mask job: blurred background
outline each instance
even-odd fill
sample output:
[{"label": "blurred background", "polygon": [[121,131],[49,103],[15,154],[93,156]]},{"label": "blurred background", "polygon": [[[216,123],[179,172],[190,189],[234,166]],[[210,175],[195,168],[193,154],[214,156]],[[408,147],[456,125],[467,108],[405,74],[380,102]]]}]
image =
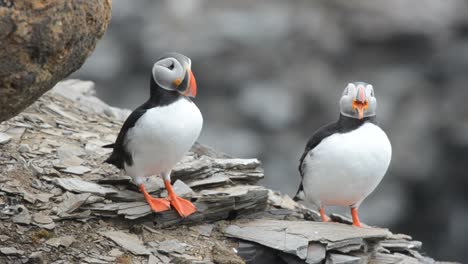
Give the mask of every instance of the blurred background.
[{"label": "blurred background", "polygon": [[[378,117],[381,126],[387,133],[393,145],[393,159],[389,170],[380,186],[361,206],[361,218],[365,223],[388,227],[394,232],[406,233],[423,242],[425,251],[437,260],[468,260],[468,196],[466,192],[468,184],[467,166],[468,162],[468,12],[468,2],[463,0],[323,1],[238,0],[234,1],[220,0],[137,1],[113,0],[112,23],[94,53],[73,77],[94,81],[100,98],[112,105],[134,109],[148,98],[150,70],[156,59],[167,51],[177,51],[190,57],[198,84],[198,95],[195,101],[203,113],[205,122],[200,141],[227,153],[244,158],[257,157],[263,161],[267,176],[263,184],[293,197],[299,183],[298,160],[309,138],[320,126],[336,120],[339,114],[338,101],[348,81],[365,81],[373,84],[379,104]],[[348,210],[331,208],[330,212]]]}]

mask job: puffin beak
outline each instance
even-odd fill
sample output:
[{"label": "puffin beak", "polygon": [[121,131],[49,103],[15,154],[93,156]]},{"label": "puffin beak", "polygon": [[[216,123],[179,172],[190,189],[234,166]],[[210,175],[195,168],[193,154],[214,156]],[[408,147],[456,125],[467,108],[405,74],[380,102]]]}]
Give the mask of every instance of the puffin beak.
[{"label": "puffin beak", "polygon": [[352,105],[353,109],[354,109],[358,111],[358,117],[360,120],[363,119],[364,115],[364,111],[368,109],[368,102],[366,99],[364,87],[359,87],[358,90],[355,101],[354,99]]},{"label": "puffin beak", "polygon": [[360,86],[358,92],[357,96],[358,98],[357,97],[358,101],[359,101],[363,103],[364,103],[366,98],[365,95],[364,87]]},{"label": "puffin beak", "polygon": [[189,79],[189,83],[187,89],[183,94],[184,96],[195,97],[197,93],[197,89],[196,80],[191,69],[186,70],[188,71]]},{"label": "puffin beak", "polygon": [[364,108],[363,104],[358,103],[358,105],[357,103],[355,110],[356,108],[358,112],[358,116],[359,120],[363,119],[364,113]]}]

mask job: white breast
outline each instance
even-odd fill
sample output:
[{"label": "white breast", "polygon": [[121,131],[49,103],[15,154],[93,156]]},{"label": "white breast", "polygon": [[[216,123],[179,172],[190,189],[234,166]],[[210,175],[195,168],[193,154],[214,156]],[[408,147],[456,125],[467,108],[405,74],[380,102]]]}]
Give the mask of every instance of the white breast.
[{"label": "white breast", "polygon": [[331,135],[323,140],[312,150],[308,154],[304,160],[305,165],[303,182],[306,199],[319,206],[324,205],[340,205],[345,206],[352,205],[357,206],[374,190],[381,180],[387,170],[390,163],[392,150],[391,145],[385,133],[377,126],[371,123],[366,123],[357,129],[347,133]]},{"label": "white breast", "polygon": [[177,101],[169,105],[150,109],[135,123],[135,126],[128,131],[125,143],[133,158],[134,164],[125,168],[126,174],[133,177],[140,177],[144,176],[157,175],[164,172],[169,172],[191,147],[195,142],[201,132],[203,121],[201,113],[195,104],[186,98],[182,98]]}]

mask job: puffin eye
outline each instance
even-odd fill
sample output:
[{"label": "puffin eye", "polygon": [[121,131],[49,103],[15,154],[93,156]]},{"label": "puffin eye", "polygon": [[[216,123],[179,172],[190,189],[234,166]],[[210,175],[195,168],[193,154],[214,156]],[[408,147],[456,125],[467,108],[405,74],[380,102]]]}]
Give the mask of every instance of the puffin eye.
[{"label": "puffin eye", "polygon": [[174,64],[175,63],[171,61],[169,66],[167,67],[169,70],[173,70],[175,66]]}]

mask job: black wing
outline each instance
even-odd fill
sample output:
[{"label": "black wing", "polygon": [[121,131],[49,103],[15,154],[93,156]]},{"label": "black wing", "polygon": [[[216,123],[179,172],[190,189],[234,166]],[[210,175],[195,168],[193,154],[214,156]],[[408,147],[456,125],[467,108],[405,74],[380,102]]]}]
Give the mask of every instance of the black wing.
[{"label": "black wing", "polygon": [[302,200],[303,183],[302,182],[304,175],[306,163],[305,165],[304,160],[307,155],[309,155],[310,151],[314,148],[325,138],[335,133],[339,130],[337,127],[337,122],[336,122],[324,126],[317,130],[309,140],[302,155],[300,159],[299,166],[299,170],[301,178],[301,182],[297,192],[294,198],[293,198],[295,201]]},{"label": "black wing", "polygon": [[124,163],[131,165],[133,164],[133,160],[131,155],[125,147],[124,145],[124,141],[128,130],[132,128],[141,116],[146,113],[146,111],[155,105],[149,101],[139,107],[134,111],[130,115],[126,120],[123,125],[116,139],[115,143],[103,146],[103,147],[108,148],[113,148],[113,152],[104,162],[111,164],[115,166],[120,169],[124,169]]}]

